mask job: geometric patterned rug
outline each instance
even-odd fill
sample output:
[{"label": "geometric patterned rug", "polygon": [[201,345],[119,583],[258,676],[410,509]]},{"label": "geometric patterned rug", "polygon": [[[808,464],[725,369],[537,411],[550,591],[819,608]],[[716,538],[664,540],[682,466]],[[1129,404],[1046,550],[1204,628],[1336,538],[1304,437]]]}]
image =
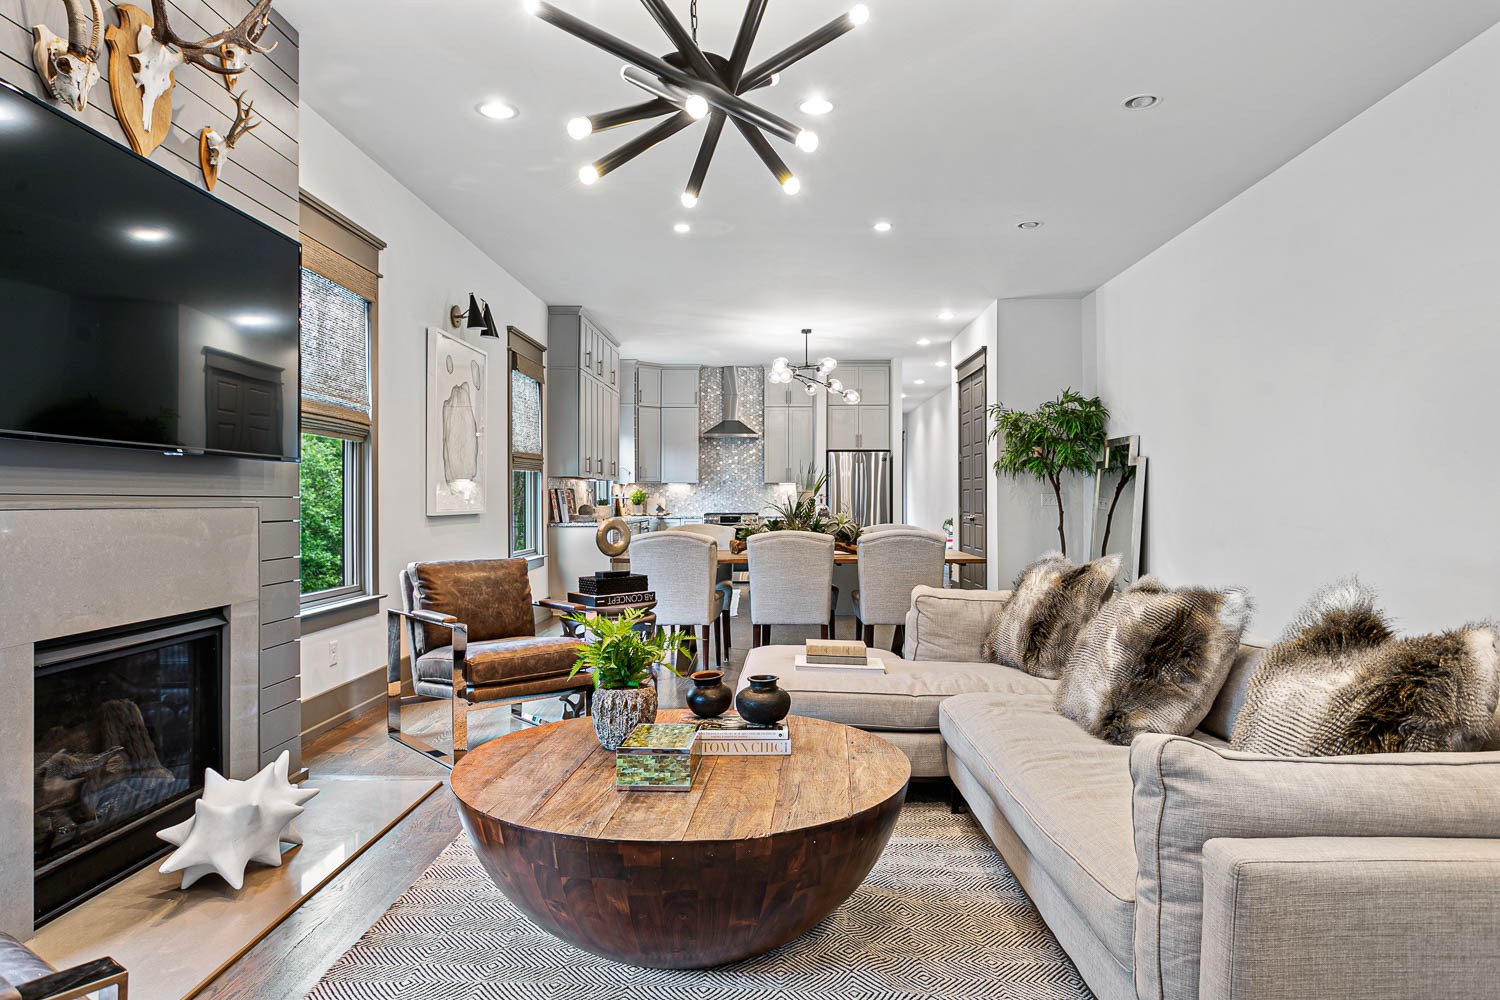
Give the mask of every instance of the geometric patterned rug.
[{"label": "geometric patterned rug", "polygon": [[538,929],[495,888],[463,836],[443,851],[434,864],[325,976],[307,1000],[761,1000],[1093,1000],[1091,994],[984,833],[969,814],[952,814],[946,804],[921,802],[905,805],[890,844],[863,886],[830,917],[800,937],[765,955],[708,970],[660,970],[629,967],[583,952]]}]

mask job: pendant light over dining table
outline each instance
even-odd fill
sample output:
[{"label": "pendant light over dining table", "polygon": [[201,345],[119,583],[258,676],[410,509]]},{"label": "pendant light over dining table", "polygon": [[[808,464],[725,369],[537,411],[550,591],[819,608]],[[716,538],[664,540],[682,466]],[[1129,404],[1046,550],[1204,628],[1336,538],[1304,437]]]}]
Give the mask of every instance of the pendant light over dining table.
[{"label": "pendant light over dining table", "polygon": [[643,102],[569,121],[568,134],[578,140],[625,125],[666,117],[663,121],[579,170],[579,179],[590,185],[655,145],[704,118],[708,119],[691,175],[680,199],[685,207],[696,205],[725,123],[732,123],[789,195],[800,191],[800,181],[769,142],[767,134],[810,154],[818,147],[818,135],[748,101],[744,95],[776,84],[782,71],[867,20],[870,12],[862,3],[762,62],[746,69],[768,0],[750,0],[728,58],[700,47],[697,37],[697,0],[692,0],[691,31],[685,28],[664,0],[641,0],[671,42],[675,51],[659,57],[602,30],[543,0],[525,0],[526,11],[628,63],[621,70],[622,79],[651,96]]}]

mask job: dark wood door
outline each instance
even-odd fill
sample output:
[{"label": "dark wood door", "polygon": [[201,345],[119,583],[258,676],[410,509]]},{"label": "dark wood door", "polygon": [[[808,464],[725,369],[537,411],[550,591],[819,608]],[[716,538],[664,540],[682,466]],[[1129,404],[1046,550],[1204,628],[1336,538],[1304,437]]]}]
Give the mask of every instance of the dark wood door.
[{"label": "dark wood door", "polygon": [[[959,370],[958,415],[959,433],[958,437],[959,505],[957,542],[960,551],[986,556],[986,516],[988,472],[986,458],[986,371],[985,358],[982,352],[962,365]],[[959,568],[959,586],[963,589],[984,589],[986,585],[986,564],[970,564]]]}]

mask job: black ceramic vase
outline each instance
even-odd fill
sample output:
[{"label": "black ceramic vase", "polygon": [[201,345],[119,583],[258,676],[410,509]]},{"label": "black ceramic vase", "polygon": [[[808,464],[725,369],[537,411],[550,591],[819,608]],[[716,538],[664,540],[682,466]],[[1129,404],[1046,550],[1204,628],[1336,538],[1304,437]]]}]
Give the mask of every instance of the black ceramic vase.
[{"label": "black ceramic vase", "polygon": [[788,692],[777,686],[778,677],[774,675],[756,675],[748,678],[749,687],[739,692],[734,702],[740,716],[749,723],[760,725],[772,725],[784,719],[789,713],[791,706],[791,698]]},{"label": "black ceramic vase", "polygon": [[686,705],[696,715],[702,718],[715,718],[722,715],[733,703],[734,695],[730,688],[723,683],[723,672],[719,670],[705,670],[692,673],[691,676],[694,686],[685,696]]}]

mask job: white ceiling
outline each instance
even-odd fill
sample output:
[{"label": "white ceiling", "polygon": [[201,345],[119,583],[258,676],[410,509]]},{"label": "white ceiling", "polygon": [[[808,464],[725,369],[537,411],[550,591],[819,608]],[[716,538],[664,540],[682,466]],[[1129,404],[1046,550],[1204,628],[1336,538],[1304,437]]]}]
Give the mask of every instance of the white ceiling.
[{"label": "white ceiling", "polygon": [[[780,86],[754,95],[764,106],[820,133],[822,147],[811,156],[773,140],[803,182],[801,195],[787,197],[734,130],[727,127],[697,208],[684,210],[678,200],[698,146],[701,122],[587,188],[578,183],[576,169],[629,138],[632,127],[574,142],[563,129],[568,118],[634,103],[642,96],[618,77],[619,61],[524,13],[518,0],[280,0],[276,6],[300,29],[302,98],[548,303],[585,304],[622,340],[624,356],[658,361],[759,363],[801,350],[800,327],[813,327],[815,354],[903,360],[910,406],[949,381],[933,367],[955,331],[996,297],[1086,294],[1500,19],[1500,0],[869,0],[870,21],[784,73]],[[648,50],[664,54],[670,47],[642,6],[623,0],[556,0],[559,6]],[[844,0],[770,3],[751,62],[757,62],[850,7]],[[742,0],[700,0],[700,38],[727,54],[744,7]],[[480,118],[473,108],[491,96],[516,104],[521,115],[506,123]],[[815,92],[836,104],[833,113],[811,120],[796,105]],[[1140,92],[1163,97],[1156,109],[1126,112],[1121,101]],[[890,234],[871,231],[878,218],[893,222]],[[693,224],[686,237],[672,232],[678,220]],[[688,0],[671,0],[685,22]]]}]

